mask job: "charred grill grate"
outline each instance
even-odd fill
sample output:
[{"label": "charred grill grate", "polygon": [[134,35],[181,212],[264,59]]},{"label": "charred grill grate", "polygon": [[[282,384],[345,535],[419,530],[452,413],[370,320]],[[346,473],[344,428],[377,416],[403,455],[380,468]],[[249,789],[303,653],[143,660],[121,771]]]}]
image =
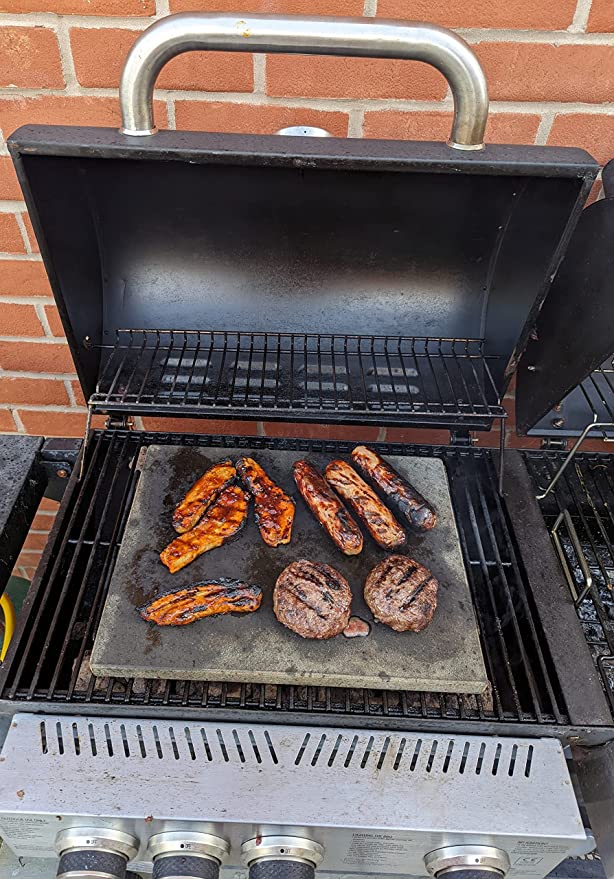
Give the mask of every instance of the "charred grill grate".
[{"label": "charred grill grate", "polygon": [[88,447],[85,473],[81,485],[73,484],[63,506],[63,514],[30,591],[30,602],[19,622],[16,653],[0,674],[0,698],[16,703],[88,704],[89,708],[119,706],[202,713],[206,709],[223,719],[248,711],[270,713],[317,722],[318,715],[341,722],[345,715],[355,724],[362,717],[372,724],[378,716],[402,729],[423,720],[565,724],[567,720],[560,690],[496,484],[496,467],[490,449],[374,445],[382,453],[438,455],[446,464],[491,687],[490,694],[480,697],[432,693],[394,692],[307,687],[98,678],[90,673],[88,659],[136,483],[132,465],[143,445],[153,443],[282,448],[304,453],[312,448],[332,455],[349,452],[354,444],[242,437],[214,437],[108,431],[94,433]]},{"label": "charred grill grate", "polygon": [[[560,513],[567,510],[571,518],[563,521],[557,533],[568,570],[569,580],[578,615],[595,664],[602,676],[607,695],[614,710],[614,471],[610,456],[601,454],[578,454],[562,475],[554,490],[540,502],[546,525],[552,530]],[[527,452],[525,459],[536,485],[541,487],[549,484],[557,471],[560,461],[550,455]]]},{"label": "charred grill grate", "polygon": [[90,402],[94,409],[151,413],[154,408],[169,414],[219,415],[249,418],[292,418],[296,420],[313,420],[315,415],[326,420],[362,421],[376,415],[379,423],[396,423],[400,420],[444,426],[460,423],[484,428],[486,420],[505,417],[491,370],[498,358],[485,355],[482,340],[408,337],[273,333],[138,330],[118,330],[112,344],[104,345],[100,378]]}]

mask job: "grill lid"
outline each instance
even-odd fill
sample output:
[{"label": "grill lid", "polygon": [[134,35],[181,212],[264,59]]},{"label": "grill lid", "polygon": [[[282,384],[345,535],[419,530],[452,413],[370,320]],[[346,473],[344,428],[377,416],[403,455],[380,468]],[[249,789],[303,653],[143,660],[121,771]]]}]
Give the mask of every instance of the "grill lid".
[{"label": "grill lid", "polygon": [[[149,137],[127,136],[108,129],[35,126],[19,129],[9,142],[86,399],[94,411],[268,419],[487,428],[504,413],[500,401],[597,172],[599,166],[582,150],[539,147],[491,146],[467,153],[442,144],[161,132]],[[376,40],[402,35],[410,48],[399,56],[431,61],[449,76],[455,98],[455,137],[478,146],[487,104],[467,97],[467,84],[483,85],[475,56],[454,34],[426,26],[337,21],[335,33],[368,34],[367,49],[359,52],[350,39],[323,38],[331,20],[249,17],[249,33],[280,31],[271,50],[396,55]],[[428,39],[450,43],[471,73],[464,79],[446,68]],[[227,17],[200,14],[182,17],[184,27],[229,29]],[[231,34],[224,45],[234,50],[255,49]],[[430,52],[416,55],[417,27]],[[171,54],[202,44],[175,46]]]}]

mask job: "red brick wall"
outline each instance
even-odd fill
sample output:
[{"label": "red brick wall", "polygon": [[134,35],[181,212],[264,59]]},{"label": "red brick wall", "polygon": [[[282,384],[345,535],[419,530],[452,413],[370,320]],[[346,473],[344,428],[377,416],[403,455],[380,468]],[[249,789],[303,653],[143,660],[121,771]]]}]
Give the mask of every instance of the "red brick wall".
[{"label": "red brick wall", "polygon": [[[489,141],[576,145],[587,148],[602,162],[614,155],[614,0],[242,0],[0,0],[0,430],[58,435],[82,435],[86,410],[4,140],[14,129],[25,122],[119,125],[117,86],[122,62],[137,34],[160,15],[191,9],[211,10],[242,7],[245,11],[382,16],[429,20],[458,29],[473,46],[487,73],[492,101],[487,137]],[[155,115],[160,126],[197,129],[272,132],[287,124],[318,124],[341,136],[444,139],[449,131],[452,103],[445,81],[436,71],[418,63],[372,60],[239,55],[224,53],[190,53],[172,61],[160,76]],[[188,422],[184,428],[279,434],[288,426]],[[407,432],[340,428],[326,433],[366,439],[407,438]],[[154,419],[144,422],[149,427],[163,426]],[[300,435],[315,433],[311,428],[299,428]],[[425,438],[447,440],[447,433]],[[479,441],[496,442],[496,435]]]}]

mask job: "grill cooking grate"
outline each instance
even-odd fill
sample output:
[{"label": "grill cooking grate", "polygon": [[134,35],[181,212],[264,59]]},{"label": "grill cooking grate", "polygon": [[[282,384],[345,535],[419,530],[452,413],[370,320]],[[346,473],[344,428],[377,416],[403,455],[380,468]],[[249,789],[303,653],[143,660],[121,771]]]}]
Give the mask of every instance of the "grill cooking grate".
[{"label": "grill cooking grate", "polygon": [[206,708],[221,719],[249,712],[279,712],[286,717],[309,718],[351,716],[353,724],[360,718],[394,718],[396,727],[408,728],[421,719],[446,719],[463,721],[562,724],[567,723],[562,697],[497,489],[495,463],[490,450],[374,445],[382,453],[439,455],[447,465],[465,562],[475,607],[492,692],[482,697],[442,694],[247,684],[98,678],[90,673],[88,659],[136,483],[132,465],[144,444],[163,443],[291,449],[303,454],[311,449],[334,455],[349,452],[354,444],[278,439],[194,436],[107,431],[94,433],[88,447],[86,467],[82,482],[65,498],[64,515],[30,591],[31,603],[19,622],[15,654],[0,674],[0,698],[14,702],[99,705],[155,708],[202,712]]},{"label": "grill cooking grate", "polygon": [[118,330],[113,344],[103,345],[103,363],[97,387],[89,402],[93,408],[105,411],[127,409],[134,413],[161,410],[166,414],[223,414],[237,417],[313,419],[315,415],[326,420],[362,421],[376,415],[379,423],[395,423],[402,419],[436,426],[465,425],[488,426],[488,419],[505,417],[491,371],[498,358],[484,355],[482,340],[408,337],[269,333],[141,330]]},{"label": "grill cooking grate", "polygon": [[[577,611],[594,661],[602,676],[607,694],[614,710],[614,472],[610,456],[586,453],[577,455],[562,475],[552,492],[540,502],[546,525],[552,529],[560,513],[567,510],[571,515],[571,526],[565,518],[557,531],[568,568]],[[525,458],[536,486],[545,486],[550,483],[560,463],[550,455],[526,453]],[[586,577],[583,566],[593,580],[586,589]]]}]

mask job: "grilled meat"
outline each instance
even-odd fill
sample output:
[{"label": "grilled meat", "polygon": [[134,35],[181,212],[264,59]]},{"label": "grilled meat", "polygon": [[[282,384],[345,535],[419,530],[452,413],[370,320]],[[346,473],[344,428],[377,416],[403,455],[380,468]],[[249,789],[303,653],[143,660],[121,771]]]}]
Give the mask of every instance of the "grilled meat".
[{"label": "grilled meat", "polygon": [[248,497],[238,485],[231,485],[224,489],[195,528],[172,541],[160,554],[161,561],[166,565],[171,573],[178,571],[202,554],[226,543],[244,527],[247,519]]},{"label": "grilled meat", "polygon": [[284,491],[271,480],[263,469],[254,459],[247,457],[240,457],[236,463],[236,467],[244,483],[254,500],[255,516],[263,541],[268,545],[273,547],[290,543],[295,509],[293,501]]},{"label": "grilled meat", "polygon": [[168,592],[158,596],[150,602],[138,609],[142,618],[161,626],[182,626],[208,616],[231,613],[247,613],[256,611],[260,606],[262,598],[262,591],[258,586],[250,585],[241,581],[227,578],[219,578]]},{"label": "grilled meat", "polygon": [[429,570],[422,565],[408,557],[399,555],[391,555],[384,559],[371,571],[366,580],[364,590],[364,597],[375,618],[398,632],[409,631],[420,632],[428,626],[432,619],[437,606],[438,582]]},{"label": "grilled meat", "polygon": [[346,508],[316,468],[305,460],[299,460],[293,464],[293,475],[298,488],[303,498],[319,522],[325,529],[338,548],[347,555],[354,555],[360,553],[363,547],[363,536],[358,526]]},{"label": "grilled meat", "polygon": [[351,590],[345,578],[330,566],[305,560],[292,562],[279,576],[275,585],[273,597],[273,606],[276,617],[284,625],[302,637],[316,639],[327,639],[339,634],[346,628],[350,620]]},{"label": "grilled meat", "polygon": [[326,467],[325,474],[327,481],[332,487],[353,509],[362,521],[375,541],[385,549],[396,549],[406,541],[406,534],[392,514],[371,488],[347,462],[340,460],[334,460]]},{"label": "grilled meat", "polygon": [[179,533],[184,533],[192,529],[223,490],[230,485],[236,476],[236,470],[230,460],[225,460],[212,466],[198,479],[175,509],[172,520],[174,529]]},{"label": "grilled meat", "polygon": [[382,491],[396,503],[409,524],[414,530],[422,532],[432,529],[437,524],[437,517],[435,511],[425,498],[403,477],[395,471],[393,467],[381,458],[378,454],[364,446],[358,446],[352,451],[351,456],[354,462],[364,474],[368,476]]}]

